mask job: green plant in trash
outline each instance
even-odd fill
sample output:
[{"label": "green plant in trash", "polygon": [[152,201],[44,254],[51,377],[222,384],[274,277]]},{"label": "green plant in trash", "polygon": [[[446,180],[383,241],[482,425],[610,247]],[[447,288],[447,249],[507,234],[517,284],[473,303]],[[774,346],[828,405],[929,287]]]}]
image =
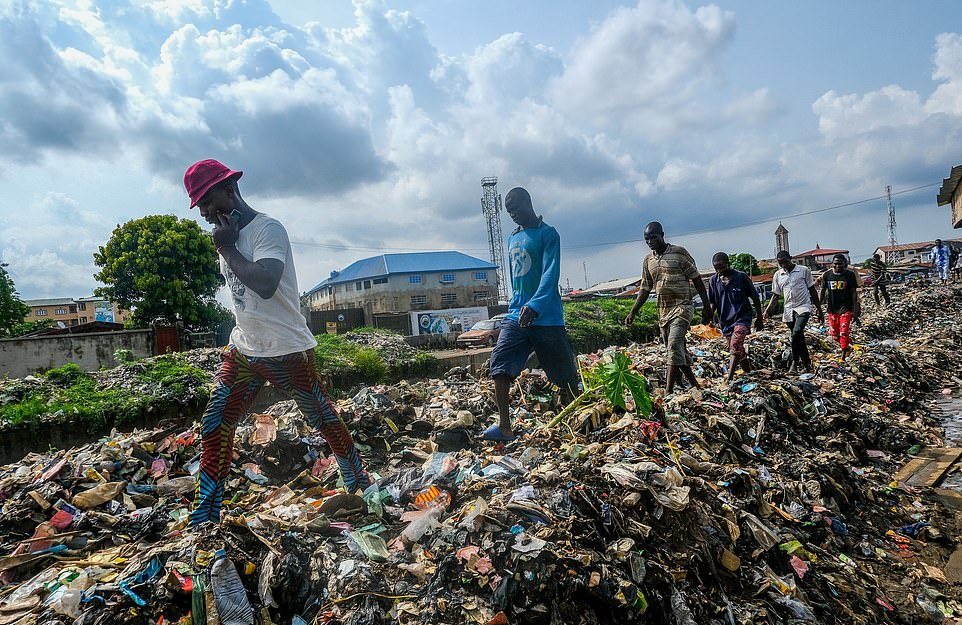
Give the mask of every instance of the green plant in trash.
[{"label": "green plant in trash", "polygon": [[554,418],[546,427],[553,427],[566,419],[576,410],[590,400],[604,398],[614,407],[627,410],[625,395],[626,391],[631,394],[637,413],[646,416],[650,415],[653,407],[652,401],[648,391],[648,383],[646,377],[631,369],[631,360],[624,351],[616,350],[611,359],[600,362],[593,368],[580,367],[584,391]]},{"label": "green plant in trash", "polygon": [[131,349],[121,348],[114,351],[114,359],[117,363],[122,364],[127,363],[133,361],[133,353]]},{"label": "green plant in trash", "polygon": [[611,362],[600,364],[596,369],[596,375],[600,380],[600,384],[603,394],[614,407],[627,409],[625,398],[625,391],[630,393],[634,402],[636,411],[646,416],[650,414],[652,409],[652,402],[648,392],[647,380],[643,375],[631,370],[631,362],[628,356],[622,351],[616,351]]}]

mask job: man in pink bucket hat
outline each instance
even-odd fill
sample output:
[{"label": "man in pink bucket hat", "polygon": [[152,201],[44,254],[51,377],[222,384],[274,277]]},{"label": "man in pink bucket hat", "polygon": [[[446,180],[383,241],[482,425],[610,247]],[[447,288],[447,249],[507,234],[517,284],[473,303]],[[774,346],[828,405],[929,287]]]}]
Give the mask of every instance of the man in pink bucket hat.
[{"label": "man in pink bucket hat", "polygon": [[313,350],[317,344],[300,311],[297,283],[290,244],[286,230],[280,222],[252,209],[240,195],[237,181],[244,172],[232,170],[216,160],[208,159],[192,164],[185,173],[184,182],[192,207],[196,206],[205,220],[214,226],[212,235],[220,260],[220,268],[230,290],[236,322],[229,344],[222,355],[222,362],[210,400],[202,419],[202,457],[194,506],[189,520],[192,526],[209,521],[218,522],[226,482],[231,466],[234,431],[265,382],[290,393],[311,425],[323,435],[335,456],[348,493],[370,486],[370,478],[364,470],[350,433],[323,389],[317,373]]}]

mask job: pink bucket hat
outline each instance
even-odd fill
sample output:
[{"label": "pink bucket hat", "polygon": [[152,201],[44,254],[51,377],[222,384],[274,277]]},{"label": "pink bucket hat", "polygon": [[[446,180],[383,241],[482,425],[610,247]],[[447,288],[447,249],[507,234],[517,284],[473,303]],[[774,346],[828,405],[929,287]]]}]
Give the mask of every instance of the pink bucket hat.
[{"label": "pink bucket hat", "polygon": [[194,207],[213,186],[232,177],[240,178],[244,172],[232,170],[215,159],[205,159],[195,163],[186,170],[184,177],[184,185],[191,201],[190,208]]}]

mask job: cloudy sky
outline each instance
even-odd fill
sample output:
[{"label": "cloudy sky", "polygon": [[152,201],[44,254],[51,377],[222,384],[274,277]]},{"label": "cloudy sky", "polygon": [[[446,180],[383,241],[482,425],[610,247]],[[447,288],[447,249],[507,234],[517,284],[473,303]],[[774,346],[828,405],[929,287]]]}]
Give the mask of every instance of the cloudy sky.
[{"label": "cloudy sky", "polygon": [[[881,196],[887,183],[897,192],[936,184],[896,195],[901,242],[952,236],[947,209],[934,206],[939,182],[962,157],[962,32],[954,0],[913,3],[889,0],[791,2],[642,0],[636,3],[605,0],[397,0],[46,0],[38,3],[0,0],[0,243],[0,253],[24,298],[88,295],[95,286],[92,254],[119,222],[159,212],[193,218],[182,185],[183,169],[195,160],[212,156],[246,172],[241,187],[251,205],[284,221],[293,240],[301,291],[356,259],[394,250],[457,249],[486,258],[486,236],[479,208],[481,177],[498,176],[501,193],[519,184],[529,189],[538,209],[563,236],[563,278],[576,288],[598,281],[635,274],[645,251],[638,240],[647,221],[661,220],[671,241],[688,246],[702,267],[718,249],[771,256],[777,218]],[[784,220],[794,252],[815,247],[842,247],[863,258],[887,239],[885,201],[875,199],[843,208]]]}]

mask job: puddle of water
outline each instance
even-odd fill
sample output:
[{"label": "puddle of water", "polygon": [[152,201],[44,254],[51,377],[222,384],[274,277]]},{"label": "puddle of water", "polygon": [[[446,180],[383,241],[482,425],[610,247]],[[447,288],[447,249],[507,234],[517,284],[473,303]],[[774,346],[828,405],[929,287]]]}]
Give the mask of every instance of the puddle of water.
[{"label": "puddle of water", "polygon": [[[933,400],[932,414],[940,420],[944,433],[944,446],[962,446],[962,395],[957,393],[950,396],[939,395]],[[940,487],[962,491],[962,471],[956,470],[946,477]]]}]

